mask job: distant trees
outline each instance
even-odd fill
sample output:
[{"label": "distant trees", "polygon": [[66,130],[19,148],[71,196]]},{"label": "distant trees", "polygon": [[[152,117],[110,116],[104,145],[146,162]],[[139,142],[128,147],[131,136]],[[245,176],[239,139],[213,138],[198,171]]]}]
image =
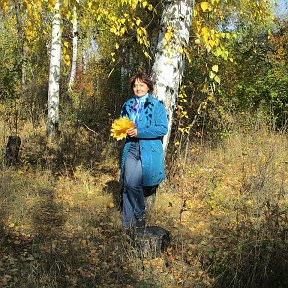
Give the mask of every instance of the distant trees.
[{"label": "distant trees", "polygon": [[222,92],[228,100],[228,92],[230,95],[230,105],[232,105],[235,111],[254,114],[261,113],[264,120],[275,128],[280,128],[286,126],[288,119],[288,106],[287,89],[288,85],[287,68],[287,61],[288,53],[286,47],[288,42],[287,23],[281,21],[275,24],[268,26],[264,24],[239,26],[238,31],[239,37],[231,43],[231,50],[237,65],[229,67],[229,75],[223,71],[224,85]]}]

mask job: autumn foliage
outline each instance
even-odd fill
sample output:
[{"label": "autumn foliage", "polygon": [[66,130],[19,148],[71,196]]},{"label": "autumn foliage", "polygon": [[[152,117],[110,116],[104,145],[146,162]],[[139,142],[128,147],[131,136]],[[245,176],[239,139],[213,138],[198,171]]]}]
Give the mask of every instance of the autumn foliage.
[{"label": "autumn foliage", "polygon": [[[62,49],[62,65],[60,85],[60,134],[51,141],[46,137],[48,72],[54,0],[12,1],[0,1],[0,97],[0,191],[0,287],[92,287],[219,288],[228,287],[273,288],[288,287],[287,267],[288,257],[288,182],[287,165],[288,153],[287,124],[288,106],[287,89],[288,85],[287,66],[288,55],[287,18],[275,19],[271,12],[271,1],[244,0],[240,1],[208,0],[195,2],[189,47],[179,47],[179,54],[186,58],[183,81],[176,100],[171,137],[166,156],[166,180],[158,187],[155,203],[147,213],[147,224],[164,227],[171,235],[171,246],[157,258],[140,257],[131,238],[123,229],[121,223],[121,187],[119,181],[119,161],[123,146],[117,141],[125,138],[129,129],[135,126],[128,118],[117,118],[123,103],[132,96],[128,79],[138,71],[151,72],[162,10],[167,1],[126,0],[85,1],[67,0],[61,1]],[[73,91],[67,91],[72,49],[73,8],[77,9],[79,19],[77,69]],[[8,137],[15,134],[21,138],[19,160],[14,167],[5,166],[4,156]],[[177,42],[173,25],[167,25],[167,31],[163,31],[166,45]]]}]

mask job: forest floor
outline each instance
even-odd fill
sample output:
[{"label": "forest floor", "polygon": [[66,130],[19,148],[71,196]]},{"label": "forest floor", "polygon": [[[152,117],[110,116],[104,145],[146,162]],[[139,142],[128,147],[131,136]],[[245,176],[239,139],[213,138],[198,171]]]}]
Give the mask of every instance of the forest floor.
[{"label": "forest floor", "polygon": [[[0,170],[0,287],[185,287],[287,287],[288,237],[288,145],[287,136],[264,130],[247,134],[235,133],[216,147],[192,146],[186,159],[180,156],[168,169],[167,178],[158,189],[155,204],[148,213],[148,225],[158,225],[169,231],[171,236],[171,245],[157,257],[140,257],[130,238],[121,227],[120,203],[119,167],[116,158],[95,164],[88,169],[80,165],[53,174],[53,168],[34,169],[22,160],[22,166]],[[28,152],[22,151],[28,160]]]}]

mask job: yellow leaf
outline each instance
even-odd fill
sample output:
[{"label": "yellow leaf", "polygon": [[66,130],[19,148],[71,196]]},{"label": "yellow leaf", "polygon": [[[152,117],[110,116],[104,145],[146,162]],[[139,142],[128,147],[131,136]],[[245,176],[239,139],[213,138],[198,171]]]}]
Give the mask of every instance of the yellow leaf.
[{"label": "yellow leaf", "polygon": [[216,72],[216,74],[219,70],[219,66],[217,65],[213,65],[212,67],[212,71]]},{"label": "yellow leaf", "polygon": [[72,15],[70,11],[68,11],[66,15],[66,18],[69,20],[70,19]]},{"label": "yellow leaf", "polygon": [[212,71],[210,71],[209,74],[210,79],[212,79],[217,75]]},{"label": "yellow leaf", "polygon": [[214,79],[214,81],[218,83],[219,85],[221,81],[219,77],[219,76],[216,75]]},{"label": "yellow leaf", "polygon": [[143,30],[139,28],[137,28],[136,33],[137,31],[137,36],[140,37],[143,35]]},{"label": "yellow leaf", "polygon": [[122,27],[120,31],[120,35],[124,35],[127,30],[126,27]]},{"label": "yellow leaf", "polygon": [[111,202],[107,204],[107,207],[110,208],[114,208],[115,207],[114,203]]},{"label": "yellow leaf", "polygon": [[111,27],[110,30],[110,32],[114,33],[118,30],[114,27]]},{"label": "yellow leaf", "polygon": [[39,0],[38,0],[36,4],[37,4],[38,7],[42,7],[42,2]]},{"label": "yellow leaf", "polygon": [[208,30],[209,31],[207,27],[203,27],[201,30],[201,31],[203,35],[208,34]]},{"label": "yellow leaf", "polygon": [[210,6],[208,2],[201,2],[200,6],[201,6],[202,11],[204,12],[210,8]]},{"label": "yellow leaf", "polygon": [[206,45],[206,49],[208,53],[210,53],[212,49],[213,48],[209,45]]},{"label": "yellow leaf", "polygon": [[221,56],[223,53],[222,49],[218,47],[214,53],[213,54],[217,57]]},{"label": "yellow leaf", "polygon": [[207,99],[212,102],[215,100],[214,95],[212,94],[210,94]]},{"label": "yellow leaf", "polygon": [[181,53],[183,53],[184,52],[183,47],[179,46],[178,48],[178,52]]},{"label": "yellow leaf", "polygon": [[148,52],[146,51],[144,51],[144,53],[145,57],[149,58],[151,61],[152,59]]},{"label": "yellow leaf", "polygon": [[203,39],[204,43],[208,42],[209,36],[209,31],[207,27],[203,27],[201,30],[201,31],[203,35]]},{"label": "yellow leaf", "polygon": [[171,31],[165,33],[165,38],[168,43],[171,38],[172,38],[173,34]]},{"label": "yellow leaf", "polygon": [[152,11],[153,10],[153,6],[154,5],[150,4],[149,3],[148,10]]},{"label": "yellow leaf", "polygon": [[210,39],[209,41],[209,45],[212,47],[214,47],[214,46],[216,42],[215,41]]}]

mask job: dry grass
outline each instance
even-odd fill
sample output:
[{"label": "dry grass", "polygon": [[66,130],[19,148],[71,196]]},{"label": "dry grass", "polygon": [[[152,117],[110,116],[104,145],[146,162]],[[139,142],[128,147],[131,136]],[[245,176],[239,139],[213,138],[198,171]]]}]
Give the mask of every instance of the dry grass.
[{"label": "dry grass", "polygon": [[78,132],[71,126],[62,136],[57,145],[45,142],[43,132],[29,133],[26,126],[26,134],[20,135],[23,141],[21,156],[22,161],[18,168],[2,170],[0,174],[0,228],[2,232],[0,242],[0,286],[9,287],[205,287],[284,287],[288,285],[287,268],[288,254],[287,250],[288,212],[287,204],[288,170],[288,142],[286,136],[263,130],[247,134],[235,134],[227,139],[216,148],[202,147],[192,147],[184,166],[181,157],[169,170],[168,178],[159,189],[155,206],[149,214],[149,224],[157,224],[170,231],[172,238],[171,247],[157,259],[139,259],[130,239],[121,228],[119,205],[119,192],[117,154],[113,153],[114,144],[106,144],[105,151],[96,136],[81,128]]},{"label": "dry grass", "polygon": [[285,274],[288,259],[287,246],[288,210],[287,206],[288,170],[288,145],[287,136],[271,133],[265,130],[261,130],[252,134],[236,134],[230,137],[217,148],[194,148],[185,167],[178,163],[177,172],[170,176],[169,188],[174,187],[174,192],[170,192],[158,201],[158,211],[154,214],[161,217],[161,221],[168,224],[174,236],[175,253],[181,251],[180,258],[193,267],[181,278],[186,280],[186,287],[195,287],[195,274],[199,273],[203,276],[202,283],[206,287],[286,287],[288,279]]}]

